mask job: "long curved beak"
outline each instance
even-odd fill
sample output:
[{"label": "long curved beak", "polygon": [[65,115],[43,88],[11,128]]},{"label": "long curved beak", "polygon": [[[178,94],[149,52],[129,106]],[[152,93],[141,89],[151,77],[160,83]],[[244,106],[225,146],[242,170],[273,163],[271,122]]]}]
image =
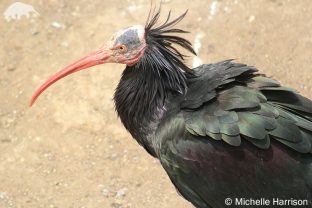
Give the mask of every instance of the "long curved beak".
[{"label": "long curved beak", "polygon": [[104,46],[80,59],[69,65],[64,68],[52,76],[37,89],[33,95],[30,101],[29,106],[31,107],[44,90],[45,90],[51,85],[62,78],[80,70],[88,68],[97,65],[110,62],[109,61],[111,56],[109,48],[106,46]]}]

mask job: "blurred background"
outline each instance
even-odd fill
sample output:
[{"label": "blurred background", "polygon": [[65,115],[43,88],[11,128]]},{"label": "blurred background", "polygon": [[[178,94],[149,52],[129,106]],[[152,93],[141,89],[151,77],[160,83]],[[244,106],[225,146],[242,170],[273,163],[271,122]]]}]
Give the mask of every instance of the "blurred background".
[{"label": "blurred background", "polygon": [[[38,100],[32,108],[28,108],[28,102],[35,89],[52,74],[64,66],[97,48],[117,30],[136,24],[144,24],[150,7],[150,0],[78,0],[74,1],[56,0],[24,0],[23,4],[8,0],[2,0],[0,6],[0,98],[0,207],[85,208],[105,207],[112,208],[169,208],[174,207],[191,208],[190,204],[179,196],[158,161],[149,156],[128,134],[116,116],[112,99],[114,91],[124,67],[120,65],[109,64],[82,71],[66,78],[49,88]],[[163,0],[163,20],[171,8],[174,17],[189,9],[188,15],[178,26],[191,32],[185,36],[194,44],[199,56],[188,60],[190,66],[233,58],[237,60],[257,67],[260,71],[279,80],[285,85],[294,88],[307,97],[312,98],[312,5],[310,0]]]}]

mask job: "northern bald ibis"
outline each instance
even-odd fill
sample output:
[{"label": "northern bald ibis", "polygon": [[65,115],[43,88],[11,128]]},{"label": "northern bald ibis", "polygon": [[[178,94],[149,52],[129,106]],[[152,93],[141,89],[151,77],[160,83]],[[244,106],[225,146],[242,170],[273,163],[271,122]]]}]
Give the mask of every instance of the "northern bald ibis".
[{"label": "northern bald ibis", "polygon": [[191,42],[177,35],[187,32],[173,27],[185,17],[186,13],[170,21],[170,12],[165,22],[156,26],[160,15],[160,10],[149,16],[146,26],[138,25],[129,27],[118,32],[108,41],[97,50],[67,66],[47,80],[34,94],[29,105],[32,105],[40,94],[53,83],[70,74],[95,65],[107,63],[118,63],[126,65],[114,96],[116,110],[123,124],[137,142],[145,148],[147,152],[158,159],[179,192],[196,207],[225,207],[228,199],[268,199],[273,203],[272,199],[289,200],[288,204],[295,203],[294,200],[304,200],[311,204],[312,192],[312,102],[292,89],[281,86],[279,82],[259,73],[256,68],[228,60],[212,64],[205,64],[193,69],[189,68],[184,61],[185,57],[175,46],[179,46],[194,54]]}]

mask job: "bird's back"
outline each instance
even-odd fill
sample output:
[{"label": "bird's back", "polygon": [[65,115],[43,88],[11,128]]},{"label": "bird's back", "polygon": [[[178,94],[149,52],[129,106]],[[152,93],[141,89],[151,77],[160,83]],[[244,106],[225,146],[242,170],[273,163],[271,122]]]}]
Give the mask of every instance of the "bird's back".
[{"label": "bird's back", "polygon": [[[156,136],[161,142],[161,148],[159,152],[159,159],[174,184],[182,195],[198,207],[224,207],[226,198],[237,199],[237,205],[243,205],[244,199],[268,199],[273,206],[273,200],[306,200],[304,204],[312,201],[312,102],[301,96],[291,89],[283,87],[276,81],[254,73],[258,70],[242,64],[236,64],[229,61],[225,61],[214,64],[201,66],[195,70],[196,76],[190,79],[188,92],[171,110],[170,108],[157,129]],[[284,203],[296,203],[291,201]]]}]

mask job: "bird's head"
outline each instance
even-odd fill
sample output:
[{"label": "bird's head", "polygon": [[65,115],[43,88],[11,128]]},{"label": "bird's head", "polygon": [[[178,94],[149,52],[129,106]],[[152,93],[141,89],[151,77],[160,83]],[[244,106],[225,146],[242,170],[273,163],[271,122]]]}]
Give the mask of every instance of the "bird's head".
[{"label": "bird's head", "polygon": [[[131,66],[137,63],[143,55],[146,47],[145,32],[144,26],[139,25],[129,27],[118,32],[112,36],[111,40],[110,40],[100,48],[94,52],[86,56],[87,62],[95,61],[96,65],[98,60],[100,60],[104,63],[118,63],[125,64]],[[93,56],[93,61],[92,59]]]},{"label": "bird's head", "polygon": [[75,72],[97,65],[107,63],[116,63],[125,64],[128,66],[139,64],[143,65],[148,62],[157,64],[156,68],[163,69],[168,68],[171,72],[173,67],[179,69],[177,70],[186,71],[190,69],[183,63],[184,56],[176,49],[171,45],[174,44],[179,45],[184,48],[195,54],[190,42],[180,37],[169,35],[171,33],[185,33],[187,32],[179,29],[172,29],[171,27],[180,21],[186,14],[186,12],[174,20],[170,21],[170,11],[166,22],[157,27],[154,27],[160,15],[160,10],[154,15],[149,17],[145,26],[137,25],[123,29],[114,34],[111,39],[104,43],[101,47],[67,66],[52,76],[38,88],[31,98],[30,106],[34,103],[41,93],[51,85],[60,79]]}]

